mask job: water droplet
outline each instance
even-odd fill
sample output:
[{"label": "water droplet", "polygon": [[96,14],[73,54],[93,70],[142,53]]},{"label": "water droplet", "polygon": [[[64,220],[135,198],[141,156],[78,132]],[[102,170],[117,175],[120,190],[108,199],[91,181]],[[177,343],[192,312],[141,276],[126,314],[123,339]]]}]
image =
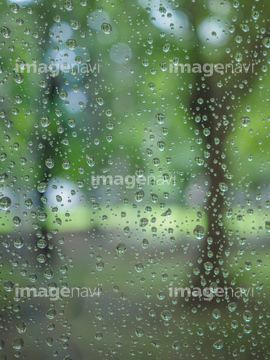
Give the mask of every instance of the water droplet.
[{"label": "water droplet", "polygon": [[14,286],[13,282],[9,281],[6,281],[4,284],[4,288],[7,292],[11,292],[13,290]]},{"label": "water droplet", "polygon": [[163,151],[166,145],[164,141],[159,141],[158,140],[157,145],[160,151]]},{"label": "water droplet", "polygon": [[67,159],[65,159],[62,164],[63,169],[68,170],[70,168],[71,164],[69,160]]},{"label": "water droplet", "polygon": [[96,332],[95,334],[95,338],[96,340],[100,340],[104,337],[103,336],[102,332]]},{"label": "water droplet", "polygon": [[142,246],[145,250],[149,245],[149,241],[147,239],[143,239],[142,242]]},{"label": "water droplet", "polygon": [[97,99],[96,97],[96,103],[97,101],[98,105],[102,106],[104,103],[104,99],[102,97],[98,97]]},{"label": "water droplet", "polygon": [[251,312],[252,311],[246,310],[245,310],[243,314],[243,317],[246,322],[250,322],[252,320],[253,316]]},{"label": "water droplet", "polygon": [[145,169],[142,167],[138,167],[135,172],[136,176],[139,177],[143,177],[145,172]]},{"label": "water droplet", "polygon": [[47,260],[45,255],[43,254],[39,254],[37,257],[37,261],[42,264],[43,263],[47,262],[45,261]]},{"label": "water droplet", "polygon": [[24,333],[26,330],[26,325],[23,321],[19,321],[18,323],[17,321],[16,328],[19,333]]},{"label": "water droplet", "polygon": [[249,261],[245,261],[245,269],[247,270],[251,270],[252,266],[252,263]]},{"label": "water droplet", "polygon": [[249,334],[252,332],[252,327],[248,324],[246,325],[245,325],[243,329],[244,333]]},{"label": "water droplet", "polygon": [[135,333],[137,337],[142,337],[144,335],[144,331],[142,327],[138,326],[137,326],[135,330]]},{"label": "water droplet", "polygon": [[86,155],[86,161],[89,167],[93,167],[95,164],[94,157],[90,155]]},{"label": "water droplet", "polygon": [[161,113],[159,113],[156,115],[156,119],[158,123],[159,124],[163,124],[165,119],[165,115]]},{"label": "water droplet", "polygon": [[221,340],[216,341],[213,345],[214,348],[218,350],[222,349],[224,345],[224,344],[223,340],[219,339]]},{"label": "water droplet", "polygon": [[159,291],[157,294],[157,298],[160,300],[164,300],[165,296],[165,293],[163,291]]},{"label": "water droplet", "polygon": [[270,232],[270,221],[265,221],[265,227],[267,232]]},{"label": "water droplet", "polygon": [[12,12],[17,14],[20,10],[20,6],[15,3],[12,3],[10,6],[10,8]]},{"label": "water droplet", "polygon": [[70,128],[74,128],[76,124],[75,120],[71,118],[70,120],[69,118],[67,122],[70,127]]},{"label": "water droplet", "polygon": [[226,183],[222,182],[220,182],[219,185],[219,189],[223,192],[229,191],[228,190],[228,185]]},{"label": "water droplet", "polygon": [[51,347],[53,344],[53,338],[51,337],[46,337],[45,342],[46,340],[47,345]]},{"label": "water droplet", "polygon": [[3,153],[0,154],[0,161],[3,162],[6,160],[7,156],[7,154],[3,152]]},{"label": "water droplet", "polygon": [[161,214],[161,216],[167,217],[171,215],[172,212],[170,208],[169,207],[166,211]]},{"label": "water droplet", "polygon": [[253,19],[256,20],[259,18],[260,14],[258,11],[253,11],[252,14]]},{"label": "water droplet", "polygon": [[168,310],[163,310],[161,313],[161,318],[166,321],[169,321],[172,317],[172,315],[170,311]]},{"label": "water droplet", "polygon": [[47,168],[52,169],[54,166],[54,160],[51,158],[47,158],[45,161],[45,166],[46,164]]},{"label": "water droplet", "polygon": [[144,268],[143,264],[140,262],[139,262],[135,264],[135,270],[138,272],[142,272]]},{"label": "water droplet", "polygon": [[206,271],[211,271],[213,268],[213,263],[209,262],[205,262],[204,265]]},{"label": "water droplet", "polygon": [[41,249],[42,249],[46,248],[47,244],[46,240],[42,239],[39,239],[37,243],[37,247]]},{"label": "water droplet", "polygon": [[170,44],[169,43],[165,43],[163,47],[163,52],[168,52],[170,49]]},{"label": "water droplet", "polygon": [[2,33],[3,37],[8,38],[11,36],[11,31],[8,27],[4,26],[2,26],[1,29],[1,35]]},{"label": "water droplet", "polygon": [[22,248],[24,244],[24,241],[21,236],[17,236],[14,240],[14,247],[18,249]]},{"label": "water droplet", "polygon": [[119,243],[116,248],[116,250],[118,254],[118,255],[122,255],[126,252],[127,248],[125,244],[123,243]]},{"label": "water droplet", "polygon": [[5,173],[0,173],[0,182],[5,182],[8,178],[9,177],[7,173],[3,172]]},{"label": "water droplet", "polygon": [[42,127],[48,127],[50,124],[50,120],[49,116],[45,115],[43,115],[40,120],[40,123]]},{"label": "water droplet", "polygon": [[40,192],[38,193],[42,193],[46,192],[46,191],[48,187],[48,183],[44,182],[39,183],[37,186],[37,190]]},{"label": "water droplet", "polygon": [[236,329],[238,326],[239,325],[237,320],[233,320],[231,323],[231,327],[234,329]]},{"label": "water droplet", "polygon": [[98,271],[102,271],[104,268],[104,263],[100,261],[101,262],[99,262],[96,264],[96,268]]},{"label": "water droplet", "polygon": [[102,32],[106,34],[110,34],[112,30],[112,26],[111,25],[107,23],[103,23],[101,26],[101,28]]},{"label": "water droplet", "polygon": [[14,72],[13,74],[13,78],[16,83],[21,84],[24,80],[24,78],[22,74],[20,73]]},{"label": "water droplet", "polygon": [[6,197],[2,197],[0,200],[0,209],[5,210],[6,210],[11,206],[11,202],[12,203],[10,198],[5,196]]},{"label": "water droplet", "polygon": [[203,157],[199,156],[195,157],[195,159],[196,163],[200,166],[204,165],[204,161]]},{"label": "water droplet", "polygon": [[204,237],[205,233],[204,227],[200,225],[198,225],[194,228],[193,233],[198,240],[202,239]]},{"label": "water droplet", "polygon": [[17,350],[19,350],[24,346],[24,342],[23,339],[19,338],[15,338],[17,339],[14,339],[12,343],[12,347]]},{"label": "water droplet", "polygon": [[221,317],[221,313],[219,309],[214,309],[212,313],[212,317],[216,319],[219,319]]},{"label": "water droplet", "polygon": [[241,123],[243,127],[247,127],[250,123],[250,118],[246,115],[245,115],[241,117],[240,120]]},{"label": "water droplet", "polygon": [[266,48],[270,48],[270,37],[267,37],[263,39],[263,44]]},{"label": "water droplet", "polygon": [[137,202],[141,202],[143,200],[144,196],[144,192],[145,191],[141,190],[135,193],[135,199]]},{"label": "water droplet", "polygon": [[65,9],[69,11],[73,10],[74,6],[73,1],[71,0],[65,0],[63,4]]},{"label": "water droplet", "polygon": [[202,336],[204,335],[204,330],[202,328],[198,328],[197,331],[197,335]]},{"label": "water droplet", "polygon": [[228,304],[228,308],[230,312],[234,312],[236,310],[237,306],[238,305],[234,302],[232,302]]},{"label": "water droplet", "polygon": [[54,319],[56,315],[56,310],[55,309],[51,309],[47,311],[46,315],[48,319]]},{"label": "water droplet", "polygon": [[66,41],[66,45],[69,50],[73,50],[77,47],[77,43],[75,39],[69,39]]},{"label": "water droplet", "polygon": [[179,350],[180,348],[180,342],[178,341],[174,341],[172,345],[172,349],[175,350]]}]

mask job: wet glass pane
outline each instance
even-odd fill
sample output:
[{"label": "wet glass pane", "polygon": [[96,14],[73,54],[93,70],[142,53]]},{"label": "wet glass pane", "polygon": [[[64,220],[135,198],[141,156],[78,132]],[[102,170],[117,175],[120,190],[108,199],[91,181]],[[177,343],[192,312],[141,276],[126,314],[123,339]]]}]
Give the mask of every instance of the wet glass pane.
[{"label": "wet glass pane", "polygon": [[117,1],[66,0],[62,1],[3,0],[0,4],[1,31],[0,74],[0,272],[0,359],[132,359],[269,359],[269,250],[270,230],[269,145],[270,123],[269,100],[269,6],[267,0]]}]

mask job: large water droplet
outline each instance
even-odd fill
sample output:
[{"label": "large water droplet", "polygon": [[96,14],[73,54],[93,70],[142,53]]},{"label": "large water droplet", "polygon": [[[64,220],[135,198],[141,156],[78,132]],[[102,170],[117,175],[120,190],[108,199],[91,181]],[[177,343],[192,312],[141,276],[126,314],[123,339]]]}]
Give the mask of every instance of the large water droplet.
[{"label": "large water droplet", "polygon": [[6,196],[4,198],[3,196],[0,200],[0,207],[2,210],[6,210],[11,206],[11,202],[12,203],[10,198]]},{"label": "large water droplet", "polygon": [[236,310],[237,306],[236,302],[232,302],[228,304],[228,308],[230,312],[234,312]]},{"label": "large water droplet", "polygon": [[26,330],[26,325],[23,321],[19,321],[18,323],[17,321],[16,328],[19,333],[24,333]]},{"label": "large water droplet", "polygon": [[42,127],[48,127],[50,124],[50,120],[49,116],[45,115],[43,115],[40,120],[40,123]]},{"label": "large water droplet", "polygon": [[135,264],[135,270],[138,272],[142,272],[144,268],[143,264],[140,262],[139,262]]},{"label": "large water droplet", "polygon": [[77,47],[77,43],[75,39],[69,39],[66,41],[66,45],[69,50],[73,50]]},{"label": "large water droplet", "polygon": [[228,190],[228,185],[226,183],[222,182],[220,182],[219,185],[219,189],[223,192],[229,191]]},{"label": "large water droplet", "polygon": [[2,33],[3,37],[8,38],[11,36],[11,31],[8,27],[4,26],[2,26],[1,29],[1,35]]},{"label": "large water droplet", "polygon": [[127,248],[125,244],[123,243],[119,243],[116,248],[116,250],[118,254],[118,255],[122,255],[126,252]]},{"label": "large water droplet", "polygon": [[223,340],[219,339],[221,340],[216,341],[213,345],[214,348],[218,350],[222,349],[224,345],[224,344]]},{"label": "large water droplet", "polygon": [[110,34],[112,30],[112,26],[111,25],[107,23],[103,23],[101,26],[101,31],[102,29],[103,33],[108,34]]},{"label": "large water droplet", "polygon": [[13,78],[16,83],[21,84],[24,80],[24,78],[22,74],[17,72],[14,72],[13,74]]},{"label": "large water droplet", "polygon": [[243,127],[247,127],[250,123],[250,118],[246,115],[245,115],[241,117],[240,120],[241,123]]},{"label": "large water droplet", "polygon": [[198,240],[199,238],[199,240],[203,238],[205,234],[205,231],[203,226],[199,225],[198,225],[194,228],[193,233]]},{"label": "large water droplet", "polygon": [[17,236],[14,240],[14,247],[18,249],[22,248],[23,244],[24,246],[24,241],[21,236]]},{"label": "large water droplet", "polygon": [[90,155],[86,155],[86,161],[89,167],[93,167],[95,164],[94,157]]}]

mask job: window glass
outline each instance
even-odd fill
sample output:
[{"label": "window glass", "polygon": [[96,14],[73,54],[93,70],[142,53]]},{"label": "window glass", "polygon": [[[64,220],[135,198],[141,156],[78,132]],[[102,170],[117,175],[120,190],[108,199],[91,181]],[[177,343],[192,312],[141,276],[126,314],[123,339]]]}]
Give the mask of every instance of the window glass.
[{"label": "window glass", "polygon": [[121,359],[269,359],[269,241],[270,237],[269,140],[270,128],[269,97],[269,7],[266,0],[191,0],[73,1],[3,0],[0,4],[1,31],[0,80],[0,165],[0,309],[0,359]]}]

